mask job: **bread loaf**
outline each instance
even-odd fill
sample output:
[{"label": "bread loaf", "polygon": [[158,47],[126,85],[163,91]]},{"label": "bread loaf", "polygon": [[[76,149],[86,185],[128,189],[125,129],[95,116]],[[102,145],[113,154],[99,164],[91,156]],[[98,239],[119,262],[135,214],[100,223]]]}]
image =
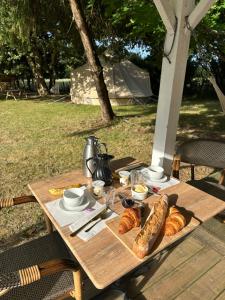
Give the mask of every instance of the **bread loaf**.
[{"label": "bread loaf", "polygon": [[164,229],[164,233],[166,236],[170,236],[175,234],[184,228],[186,224],[186,220],[185,218],[176,207],[175,208],[174,206],[169,209],[169,213],[167,218],[166,219]]},{"label": "bread loaf", "polygon": [[167,213],[168,207],[168,197],[167,195],[163,195],[154,203],[151,211],[143,227],[135,239],[134,243],[133,244],[133,250],[136,255],[140,258],[144,258],[145,256],[149,254],[164,224]]},{"label": "bread loaf", "polygon": [[123,213],[121,217],[118,230],[120,234],[123,234],[127,232],[133,228],[140,226],[141,220],[140,208],[126,208]]}]

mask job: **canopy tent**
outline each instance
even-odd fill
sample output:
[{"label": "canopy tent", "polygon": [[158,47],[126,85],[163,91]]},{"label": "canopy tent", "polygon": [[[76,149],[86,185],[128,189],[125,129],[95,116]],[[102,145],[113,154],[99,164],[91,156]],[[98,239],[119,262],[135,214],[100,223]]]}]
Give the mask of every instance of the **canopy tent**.
[{"label": "canopy tent", "polygon": [[[112,105],[122,105],[130,103],[142,103],[148,101],[153,94],[151,88],[149,73],[127,60],[124,60],[119,62],[115,62],[111,59],[103,57],[100,58],[103,68],[104,78],[108,91],[110,100]],[[74,70],[71,74],[71,101],[78,104],[88,104],[99,105],[99,103],[94,81],[91,75],[90,65],[86,64]]]}]

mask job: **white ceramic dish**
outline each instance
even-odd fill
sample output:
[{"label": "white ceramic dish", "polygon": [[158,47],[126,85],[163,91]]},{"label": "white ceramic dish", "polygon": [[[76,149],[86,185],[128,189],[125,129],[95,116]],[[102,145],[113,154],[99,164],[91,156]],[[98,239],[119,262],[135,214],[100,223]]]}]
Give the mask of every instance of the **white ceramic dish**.
[{"label": "white ceramic dish", "polygon": [[77,206],[72,208],[66,208],[64,204],[64,199],[62,199],[64,198],[60,199],[59,204],[59,208],[63,210],[64,212],[71,213],[83,211],[88,206],[90,202],[89,199],[86,198],[82,204],[82,205]]},{"label": "white ceramic dish", "polygon": [[164,174],[164,169],[162,167],[158,166],[151,166],[147,169],[149,169],[149,173],[151,181],[152,180],[161,180],[159,179],[163,178]]},{"label": "white ceramic dish", "polygon": [[163,183],[167,181],[168,179],[168,178],[165,174],[162,178],[157,180],[158,179],[151,179],[153,178],[149,179],[149,181],[154,182]]},{"label": "white ceramic dish", "polygon": [[137,200],[143,200],[147,197],[148,193],[148,189],[146,186],[146,191],[144,192],[137,192],[132,189],[131,190],[132,198],[136,199]]},{"label": "white ceramic dish", "polygon": [[71,210],[76,207],[82,205],[84,200],[84,189],[82,188],[70,188],[72,189],[65,190],[63,194],[64,204],[66,205],[64,205],[67,209],[71,209]]}]

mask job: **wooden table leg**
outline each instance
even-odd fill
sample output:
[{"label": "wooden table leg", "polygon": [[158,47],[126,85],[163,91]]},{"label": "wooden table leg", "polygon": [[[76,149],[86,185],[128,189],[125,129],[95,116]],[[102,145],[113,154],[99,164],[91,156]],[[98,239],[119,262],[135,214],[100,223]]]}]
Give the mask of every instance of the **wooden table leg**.
[{"label": "wooden table leg", "polygon": [[83,300],[83,296],[82,283],[82,279],[81,270],[78,270],[73,272],[74,286],[74,292],[72,293],[74,298],[77,300]]},{"label": "wooden table leg", "polygon": [[44,212],[44,216],[47,230],[48,233],[52,233],[53,231],[53,226],[50,220],[46,214]]}]

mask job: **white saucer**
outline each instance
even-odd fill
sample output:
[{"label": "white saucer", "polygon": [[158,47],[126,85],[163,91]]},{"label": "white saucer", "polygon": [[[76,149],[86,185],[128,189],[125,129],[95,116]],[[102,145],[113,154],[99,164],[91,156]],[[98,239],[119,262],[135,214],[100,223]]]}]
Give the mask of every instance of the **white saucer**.
[{"label": "white saucer", "polygon": [[90,203],[89,199],[85,198],[84,203],[81,205],[74,207],[71,209],[69,209],[65,207],[63,201],[64,203],[63,199],[64,198],[60,199],[59,204],[60,209],[61,209],[66,212],[70,212],[70,213],[83,211],[89,204]]},{"label": "white saucer", "polygon": [[166,182],[168,178],[167,177],[165,174],[161,179],[149,179],[149,181],[154,182],[162,183]]}]

